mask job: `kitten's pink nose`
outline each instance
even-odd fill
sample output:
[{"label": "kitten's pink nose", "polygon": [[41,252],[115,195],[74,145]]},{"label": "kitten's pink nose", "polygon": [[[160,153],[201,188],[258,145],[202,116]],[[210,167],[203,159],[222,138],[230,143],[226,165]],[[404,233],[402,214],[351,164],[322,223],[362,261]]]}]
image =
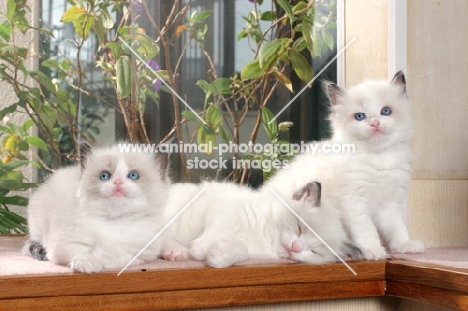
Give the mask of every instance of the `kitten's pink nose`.
[{"label": "kitten's pink nose", "polygon": [[291,252],[297,253],[302,251],[304,248],[304,243],[302,241],[298,240],[294,241],[293,240],[291,247]]},{"label": "kitten's pink nose", "polygon": [[376,119],[375,120],[371,120],[370,124],[373,128],[374,127],[378,128],[380,125],[380,121]]},{"label": "kitten's pink nose", "polygon": [[122,184],[122,180],[119,178],[115,178],[117,179],[114,179],[113,183],[117,185],[118,185]]}]

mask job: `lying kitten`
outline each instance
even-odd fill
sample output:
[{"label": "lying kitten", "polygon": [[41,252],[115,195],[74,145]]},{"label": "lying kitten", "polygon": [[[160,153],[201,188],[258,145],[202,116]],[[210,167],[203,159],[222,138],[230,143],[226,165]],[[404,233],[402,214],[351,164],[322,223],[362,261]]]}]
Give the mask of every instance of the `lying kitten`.
[{"label": "lying kitten", "polygon": [[[59,169],[36,191],[30,200],[28,209],[29,241],[24,250],[39,260],[48,259],[55,263],[69,266],[79,272],[91,273],[100,271],[105,268],[123,268],[158,232],[163,224],[160,218],[162,208],[165,204],[170,183],[166,168],[166,159],[158,154],[130,153],[121,153],[116,147],[104,149],[91,149],[84,144],[81,149],[81,166]],[[159,253],[159,245],[156,240],[133,264],[138,264],[156,259]]]},{"label": "lying kitten", "polygon": [[327,89],[331,102],[331,122],[334,133],[331,140],[319,143],[319,149],[323,147],[330,148],[332,144],[355,144],[355,153],[306,153],[298,156],[288,169],[280,171],[263,186],[270,187],[283,196],[291,196],[297,187],[310,180],[318,180],[324,187],[323,197],[330,205],[339,208],[343,223],[352,242],[361,249],[365,258],[371,260],[378,260],[386,257],[386,250],[383,245],[392,253],[419,253],[424,252],[423,242],[410,240],[406,225],[406,213],[408,185],[410,178],[410,165],[411,153],[407,143],[413,132],[413,126],[411,114],[411,107],[406,94],[406,84],[404,75],[401,71],[396,74],[391,82],[366,82],[344,91],[334,84],[328,84]]},{"label": "lying kitten", "polygon": [[[204,188],[204,192],[183,212],[165,232],[162,253],[165,260],[184,260],[190,257],[197,260],[205,260],[209,266],[220,268],[230,266],[248,258],[269,259],[287,258],[302,262],[317,264],[338,261],[332,252],[304,225],[298,219],[281,201],[270,192],[261,193],[244,186],[228,183],[204,183],[199,185],[193,184],[176,184],[171,189],[165,217],[167,222]],[[313,182],[301,187],[286,201],[340,256],[357,255],[358,250],[346,243],[346,236],[336,215],[326,207],[320,206],[320,184]]]}]

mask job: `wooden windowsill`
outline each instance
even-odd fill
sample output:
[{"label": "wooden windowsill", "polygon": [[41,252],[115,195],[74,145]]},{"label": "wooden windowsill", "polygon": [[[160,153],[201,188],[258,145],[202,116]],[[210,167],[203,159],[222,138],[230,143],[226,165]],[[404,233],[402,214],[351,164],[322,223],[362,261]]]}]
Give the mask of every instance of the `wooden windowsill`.
[{"label": "wooden windowsill", "polygon": [[356,276],[341,263],[322,265],[290,264],[280,264],[245,266],[238,266],[222,269],[208,268],[190,268],[125,272],[117,277],[117,271],[94,274],[69,273],[14,275],[0,276],[0,310],[50,310],[54,309],[77,310],[149,310],[195,308],[256,304],[277,303],[331,299],[383,296],[387,295],[410,299],[441,306],[468,310],[468,269],[460,269],[400,260],[350,262],[349,264],[357,274]]},{"label": "wooden windowsill", "polygon": [[358,262],[349,264],[357,273],[356,277],[341,263],[318,266],[299,264],[268,266],[232,267],[224,269],[205,268],[124,273],[119,276],[115,273],[87,274],[36,275],[8,276],[0,277],[0,305],[7,309],[23,309],[40,307],[48,310],[53,307],[101,310],[146,310],[192,308],[299,301],[358,297],[383,296],[385,289],[385,262]]}]

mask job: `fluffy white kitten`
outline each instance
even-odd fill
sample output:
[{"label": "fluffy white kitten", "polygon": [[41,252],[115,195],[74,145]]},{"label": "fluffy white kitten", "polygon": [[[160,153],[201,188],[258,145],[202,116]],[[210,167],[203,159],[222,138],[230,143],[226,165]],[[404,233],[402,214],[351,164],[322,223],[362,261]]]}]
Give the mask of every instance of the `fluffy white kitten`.
[{"label": "fluffy white kitten", "polygon": [[[271,187],[284,196],[291,196],[297,187],[310,180],[315,180],[321,183],[324,190],[322,198],[329,208],[334,207],[339,209],[343,223],[352,242],[361,249],[365,258],[371,260],[378,260],[386,257],[386,249],[392,253],[420,253],[425,251],[422,241],[410,241],[406,225],[407,194],[411,168],[410,167],[411,153],[407,143],[413,132],[413,124],[411,114],[411,107],[406,94],[406,84],[404,75],[401,71],[396,74],[391,82],[382,82],[368,81],[347,90],[343,90],[334,84],[327,84],[327,89],[331,102],[331,120],[333,131],[332,140],[319,143],[320,152],[315,154],[311,152],[300,155],[293,161],[288,169],[281,170],[266,183],[263,187]],[[330,149],[331,144],[354,144],[356,152],[340,153],[326,153],[322,152]]]},{"label": "fluffy white kitten", "polygon": [[[24,250],[38,259],[48,259],[55,263],[69,266],[77,271],[87,273],[98,272],[105,268],[122,268],[155,236],[163,224],[160,218],[162,209],[166,201],[170,182],[167,176],[166,159],[158,154],[130,153],[120,153],[117,147],[101,149],[90,149],[84,145],[81,149],[81,165],[57,170],[31,197],[28,209],[29,241]],[[138,264],[156,259],[160,249],[158,243],[153,243],[133,264]]]},{"label": "fluffy white kitten", "polygon": [[[220,268],[230,266],[247,258],[268,259],[288,258],[297,261],[318,264],[337,261],[336,257],[317,238],[281,201],[270,192],[257,192],[247,187],[229,183],[204,183],[199,185],[193,184],[179,184],[172,186],[164,218],[169,221],[204,188],[204,192],[183,212],[165,232],[162,253],[165,260],[182,260],[190,258],[206,261],[209,266]],[[345,233],[334,210],[320,205],[320,185],[314,182],[298,188],[286,201],[309,225],[313,227],[330,246],[341,256],[355,255],[360,251],[347,243]]]}]

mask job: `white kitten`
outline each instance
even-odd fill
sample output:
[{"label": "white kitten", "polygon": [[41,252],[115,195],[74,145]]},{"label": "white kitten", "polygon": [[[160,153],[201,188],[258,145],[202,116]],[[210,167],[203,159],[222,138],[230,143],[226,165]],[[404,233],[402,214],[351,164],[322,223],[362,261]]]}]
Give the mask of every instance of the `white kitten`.
[{"label": "white kitten", "polygon": [[[264,187],[271,187],[284,196],[290,196],[298,186],[310,180],[315,180],[321,183],[324,190],[322,198],[329,208],[334,206],[340,210],[342,220],[352,242],[361,249],[365,258],[373,260],[386,258],[386,250],[383,245],[392,253],[420,253],[425,251],[422,241],[410,241],[406,225],[407,194],[411,168],[410,167],[411,153],[407,143],[412,136],[413,128],[410,103],[407,98],[405,78],[403,72],[398,72],[390,83],[369,81],[356,86],[346,91],[333,84],[327,84],[327,90],[332,104],[330,117],[334,133],[330,141],[318,143],[321,153],[307,153],[300,155],[293,161],[288,169],[281,170],[267,182]],[[351,144],[355,145],[355,153],[324,153],[323,146],[333,144]]]},{"label": "white kitten", "polygon": [[[164,223],[160,220],[161,211],[166,201],[170,183],[166,170],[166,159],[158,154],[130,153],[120,153],[117,147],[102,149],[88,149],[85,144],[81,150],[81,167],[77,166],[57,170],[32,196],[28,209],[28,217],[30,242],[24,249],[39,259],[45,259],[45,251],[49,260],[57,264],[68,265],[77,271],[87,273],[98,272],[105,268],[122,268],[155,236]],[[138,264],[156,259],[159,253],[159,243],[153,243],[133,264]]]},{"label": "white kitten", "polygon": [[[206,260],[207,264],[214,267],[226,267],[249,258],[268,259],[288,258],[293,260],[315,264],[321,264],[338,260],[328,248],[276,197],[269,191],[257,192],[247,187],[229,183],[204,183],[199,185],[193,184],[179,184],[172,186],[165,216],[166,221],[172,219],[198,193],[205,188],[201,194],[174,222],[165,232],[162,253],[165,260],[184,260],[190,257],[197,260]],[[320,197],[320,185],[316,183],[309,183],[296,191],[286,202],[292,208],[342,257],[359,251],[346,243],[346,236],[336,213],[324,206],[319,207]]]}]

